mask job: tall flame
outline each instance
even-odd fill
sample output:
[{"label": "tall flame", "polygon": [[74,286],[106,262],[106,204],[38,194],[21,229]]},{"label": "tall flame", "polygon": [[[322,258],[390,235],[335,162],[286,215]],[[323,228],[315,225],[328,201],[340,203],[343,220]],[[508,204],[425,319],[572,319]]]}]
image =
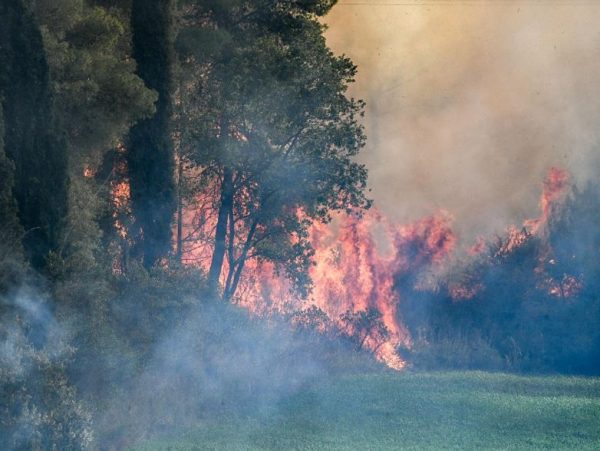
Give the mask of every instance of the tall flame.
[{"label": "tall flame", "polygon": [[[399,316],[398,310],[399,296],[395,283],[408,275],[417,274],[430,265],[439,263],[453,250],[456,240],[450,227],[451,219],[447,213],[441,213],[407,225],[400,226],[391,223],[375,208],[361,216],[353,215],[340,215],[329,225],[316,223],[311,227],[310,236],[315,252],[315,265],[309,270],[313,284],[313,290],[308,302],[326,313],[332,322],[342,329],[347,327],[340,318],[347,312],[355,313],[373,310],[378,312],[388,333],[385,338],[377,334],[369,334],[364,341],[364,346],[374,352],[378,359],[395,369],[402,369],[406,364],[396,351],[399,345],[409,347],[411,343],[410,337]],[[251,277],[242,289],[241,304],[260,315],[270,311],[282,312],[298,307],[290,298],[289,283],[274,274],[273,267],[267,264],[253,266],[250,271]]]},{"label": "tall flame", "polygon": [[543,183],[543,190],[540,202],[541,216],[537,218],[524,221],[524,226],[527,227],[532,234],[538,234],[547,224],[555,210],[561,205],[567,194],[570,186],[570,175],[568,171],[555,167],[551,167]]},{"label": "tall flame", "polygon": [[410,346],[410,336],[400,320],[397,308],[400,300],[398,292],[395,288],[396,282],[409,274],[415,274],[430,265],[440,262],[454,249],[456,239],[450,227],[451,217],[444,213],[429,217],[411,224],[402,226],[394,225],[384,218],[379,211],[373,209],[360,218],[353,216],[343,216],[338,232],[333,228],[322,225],[315,225],[311,235],[316,252],[315,259],[317,263],[310,273],[315,286],[312,301],[332,318],[337,318],[348,310],[355,312],[374,308],[381,313],[383,322],[389,332],[389,339],[383,344],[374,339],[366,342],[379,358],[393,368],[400,369],[406,364],[395,351],[398,345]]}]

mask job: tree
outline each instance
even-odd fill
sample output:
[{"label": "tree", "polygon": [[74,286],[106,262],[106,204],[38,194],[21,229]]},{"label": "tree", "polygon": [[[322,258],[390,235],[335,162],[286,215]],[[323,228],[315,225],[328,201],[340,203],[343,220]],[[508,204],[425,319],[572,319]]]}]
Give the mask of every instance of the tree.
[{"label": "tree", "polygon": [[364,145],[364,132],[358,121],[362,114],[363,102],[348,98],[344,95],[357,70],[349,59],[333,55],[326,45],[318,15],[324,14],[334,2],[295,2],[237,1],[226,7],[220,1],[197,4],[197,19],[179,34],[178,47],[188,59],[193,59],[204,67],[205,76],[201,86],[203,107],[196,126],[194,161],[203,168],[204,186],[213,191],[211,229],[214,245],[209,267],[209,284],[216,293],[219,280],[223,281],[225,298],[232,298],[238,286],[246,263],[251,260],[271,262],[290,279],[298,292],[305,296],[310,284],[307,274],[312,255],[307,229],[313,221],[328,221],[332,211],[369,207],[365,194],[366,168],[352,160]]},{"label": "tree", "polygon": [[19,222],[16,203],[13,192],[14,176],[14,164],[7,157],[4,151],[4,122],[1,105],[0,106],[0,244],[0,293],[4,293],[18,284],[23,268],[23,251],[21,243],[21,239],[23,231]]},{"label": "tree", "polygon": [[[55,111],[65,129],[68,147],[69,171],[68,211],[58,249],[53,260],[55,272],[68,275],[89,287],[89,282],[83,282],[83,272],[90,274],[95,271],[100,255],[106,253],[114,233],[110,188],[112,178],[98,170],[112,149],[119,144],[135,122],[152,114],[157,97],[155,92],[144,86],[144,82],[135,73],[135,62],[131,57],[130,34],[128,28],[129,9],[92,6],[85,0],[36,0],[33,11],[42,33],[52,83]],[[101,230],[98,223],[102,215],[110,218],[110,225]],[[116,172],[112,166],[108,172]]]},{"label": "tree", "polygon": [[158,92],[158,98],[155,115],[138,123],[130,132],[127,150],[127,160],[131,192],[131,201],[135,224],[135,230],[131,231],[136,242],[134,252],[146,267],[151,267],[168,254],[171,246],[171,227],[175,206],[173,171],[174,166],[173,149],[170,133],[172,66],[171,7],[171,0],[133,0],[131,19],[131,25],[133,36],[133,55],[138,65],[137,73],[145,81],[146,85]]},{"label": "tree", "polygon": [[67,152],[65,140],[54,113],[48,66],[40,31],[32,16],[20,0],[7,0],[0,3],[0,94],[4,116],[4,147],[6,155],[15,165],[13,191],[17,204],[20,223],[24,229],[23,243],[28,258],[35,268],[43,268],[48,255],[58,247],[65,215],[67,211]]},{"label": "tree", "polygon": [[154,113],[157,94],[145,86],[143,80],[135,74],[136,66],[132,58],[127,10],[115,9],[108,10],[98,6],[93,7],[83,0],[36,0],[34,9],[35,17],[41,29],[52,81],[56,112],[65,128],[70,149],[70,167],[81,174],[85,165],[97,167],[106,151],[115,147],[138,120],[149,117]]}]

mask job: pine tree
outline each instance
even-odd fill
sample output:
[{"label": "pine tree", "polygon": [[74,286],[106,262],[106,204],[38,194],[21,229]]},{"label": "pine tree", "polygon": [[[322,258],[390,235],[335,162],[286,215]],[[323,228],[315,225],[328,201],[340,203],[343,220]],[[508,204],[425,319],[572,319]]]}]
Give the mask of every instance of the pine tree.
[{"label": "pine tree", "polygon": [[132,11],[133,55],[138,65],[137,73],[144,81],[148,87],[157,91],[159,95],[154,116],[142,121],[132,128],[129,137],[127,161],[130,180],[132,209],[135,220],[135,229],[132,236],[136,243],[133,254],[139,258],[146,267],[151,267],[169,253],[171,244],[171,226],[175,208],[173,169],[174,171],[173,148],[170,135],[171,95],[171,63],[172,55],[171,32],[171,0],[133,0]]},{"label": "pine tree", "polygon": [[14,165],[14,195],[17,203],[20,222],[24,230],[23,242],[27,257],[35,268],[42,268],[50,252],[56,249],[67,207],[67,189],[68,185],[66,144],[53,112],[49,75],[41,34],[32,16],[20,0],[5,0],[0,5],[0,94],[4,116],[4,147],[6,155]]},{"label": "pine tree", "polygon": [[18,218],[16,203],[13,193],[14,175],[14,165],[6,156],[4,149],[4,122],[1,106],[0,109],[0,293],[3,293],[17,285],[22,272],[23,260],[23,256],[22,247],[20,241],[22,233]]}]

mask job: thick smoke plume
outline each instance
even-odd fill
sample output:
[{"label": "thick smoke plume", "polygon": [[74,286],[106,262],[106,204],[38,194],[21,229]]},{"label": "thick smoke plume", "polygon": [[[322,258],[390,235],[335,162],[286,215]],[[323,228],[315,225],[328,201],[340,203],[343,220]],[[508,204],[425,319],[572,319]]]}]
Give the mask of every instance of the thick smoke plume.
[{"label": "thick smoke plume", "polygon": [[329,43],[336,52],[348,54],[358,66],[359,73],[353,94],[366,100],[368,106],[366,124],[369,141],[363,158],[369,167],[374,199],[384,213],[403,221],[416,219],[444,207],[455,215],[457,232],[465,244],[472,242],[474,237],[502,231],[506,224],[519,224],[537,209],[538,185],[552,165],[570,170],[578,185],[597,174],[600,113],[600,91],[596,88],[600,77],[600,36],[596,31],[600,5],[592,2],[445,2],[422,4],[407,2],[360,2],[341,0],[326,19]]}]

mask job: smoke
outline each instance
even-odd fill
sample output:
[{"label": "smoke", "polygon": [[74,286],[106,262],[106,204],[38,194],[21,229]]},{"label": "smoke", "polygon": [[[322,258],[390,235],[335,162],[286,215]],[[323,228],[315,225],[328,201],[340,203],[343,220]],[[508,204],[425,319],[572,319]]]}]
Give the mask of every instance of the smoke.
[{"label": "smoke", "polygon": [[401,221],[411,220],[445,208],[455,216],[457,232],[467,246],[475,237],[501,231],[507,224],[519,224],[537,210],[540,182],[551,166],[569,169],[578,185],[597,174],[600,155],[597,151],[600,117],[600,91],[596,88],[600,75],[600,36],[596,31],[600,5],[592,2],[447,2],[422,4],[386,1],[373,3],[341,0],[325,21],[329,25],[328,42],[335,52],[347,54],[358,65],[359,73],[351,94],[367,101],[366,127],[369,140],[363,158],[369,168],[373,198],[385,214]]},{"label": "smoke", "polygon": [[0,307],[6,313],[0,325],[0,335],[3,339],[0,343],[0,361],[2,368],[2,375],[11,379],[22,380],[28,376],[33,362],[30,358],[34,355],[34,360],[39,358],[39,354],[43,352],[43,359],[49,362],[58,361],[73,350],[68,345],[69,335],[63,324],[58,323],[48,308],[48,301],[31,289],[22,286],[14,295],[7,298],[0,298]]},{"label": "smoke", "polygon": [[102,446],[127,447],[137,440],[148,439],[149,430],[155,436],[180,432],[220,418],[223,414],[229,417],[256,415],[273,416],[282,402],[315,380],[324,381],[328,376],[327,357],[318,355],[323,349],[321,340],[315,335],[312,341],[293,332],[287,323],[269,322],[250,318],[247,312],[237,307],[214,301],[196,301],[183,318],[173,320],[129,380],[115,387],[114,396],[99,416],[97,426],[104,434]]},{"label": "smoke", "polygon": [[71,343],[71,329],[68,323],[58,320],[50,308],[51,301],[34,288],[22,287],[9,296],[0,296],[0,310],[2,317],[0,324],[0,398],[4,401],[0,407],[0,449],[49,449],[53,446],[84,448],[93,440],[90,414],[77,397],[74,389],[69,383],[64,372],[65,365],[75,351]]}]

